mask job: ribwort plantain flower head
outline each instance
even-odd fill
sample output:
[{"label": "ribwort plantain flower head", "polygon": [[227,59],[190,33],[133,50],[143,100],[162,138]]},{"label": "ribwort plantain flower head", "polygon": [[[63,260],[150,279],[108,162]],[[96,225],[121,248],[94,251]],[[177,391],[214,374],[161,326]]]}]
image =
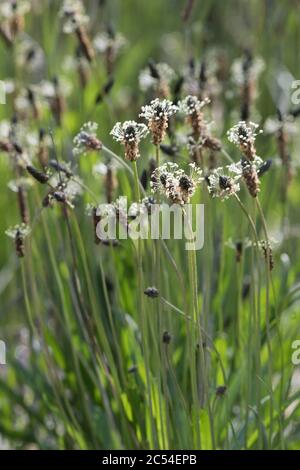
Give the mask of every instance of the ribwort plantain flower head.
[{"label": "ribwort plantain flower head", "polygon": [[12,19],[17,16],[23,16],[29,12],[31,7],[30,2],[27,0],[3,0],[5,1],[1,1],[0,10],[0,17],[2,17],[8,19]]},{"label": "ribwort plantain flower head", "polygon": [[113,52],[114,55],[117,55],[120,51],[120,50],[126,46],[127,42],[126,38],[120,33],[114,34],[113,35],[106,32],[102,32],[95,37],[93,42],[96,50],[101,53],[106,53],[108,50]]},{"label": "ribwort plantain flower head", "polygon": [[81,26],[85,26],[89,21],[89,17],[85,14],[85,10],[81,0],[65,0],[62,7],[60,11],[60,15],[63,20],[63,32],[68,34],[74,32]]},{"label": "ribwort plantain flower head", "polygon": [[[25,21],[24,16],[30,11],[31,7],[30,2],[26,0],[2,0],[0,6],[0,19],[2,35],[7,39],[8,43],[12,43],[17,36],[24,30]],[[3,30],[2,24],[4,24],[4,28]],[[6,29],[8,31],[5,33]]]},{"label": "ribwort plantain flower head", "polygon": [[116,141],[120,142],[124,145],[125,149],[125,158],[130,161],[135,161],[140,157],[139,144],[141,139],[145,138],[149,132],[145,124],[138,123],[134,121],[126,121],[123,123],[119,122],[115,124],[114,128],[112,129],[111,134]]},{"label": "ribwort plantain flower head", "polygon": [[148,127],[151,132],[154,145],[160,145],[164,138],[167,129],[169,124],[169,118],[177,112],[178,107],[170,101],[165,99],[163,100],[156,99],[151,101],[150,105],[143,106],[139,117],[145,118],[148,122]]},{"label": "ribwort plantain flower head", "polygon": [[220,167],[214,170],[207,178],[208,188],[209,192],[213,198],[219,197],[220,199],[225,200],[231,196],[235,194],[240,191],[240,186],[239,182],[241,178],[241,172],[240,168],[235,165],[230,165],[224,168]]},{"label": "ribwort plantain flower head", "polygon": [[151,186],[153,193],[157,192],[165,195],[173,203],[183,205],[189,203],[190,199],[194,194],[198,185],[203,181],[202,172],[194,163],[190,164],[190,172],[188,175],[174,163],[168,162],[167,163],[158,168],[155,169],[151,177]]},{"label": "ribwort plantain flower head", "polygon": [[254,160],[256,156],[255,142],[257,135],[261,134],[264,131],[257,129],[259,128],[258,124],[251,122],[240,121],[227,132],[227,136],[229,141],[239,147],[244,156],[249,160]]},{"label": "ribwort plantain flower head", "polygon": [[83,193],[81,180],[77,177],[73,179],[72,175],[67,174],[59,170],[59,174],[53,175],[49,180],[49,184],[51,187],[51,189],[46,196],[43,201],[43,206],[46,207],[52,206],[54,202],[62,203],[68,206],[69,208],[74,209],[74,205],[73,202],[77,196],[79,196]]},{"label": "ribwort plantain flower head", "polygon": [[9,237],[13,239],[15,243],[15,247],[17,256],[21,258],[24,257],[25,253],[25,247],[24,242],[26,237],[30,234],[31,230],[29,226],[23,223],[24,224],[18,225],[17,225],[6,230],[5,234]]},{"label": "ribwort plantain flower head", "polygon": [[237,85],[241,86],[245,84],[245,79],[249,83],[257,80],[259,76],[265,69],[265,64],[262,58],[258,57],[259,58],[254,58],[248,55],[247,57],[238,58],[233,62],[231,71],[233,80]]},{"label": "ribwort plantain flower head", "polygon": [[179,109],[186,117],[186,121],[190,126],[192,130],[192,136],[196,142],[197,141],[202,139],[206,140],[209,134],[208,129],[208,123],[204,120],[204,116],[202,110],[203,107],[211,101],[209,99],[199,100],[197,96],[188,95],[185,99],[179,102]]},{"label": "ribwort plantain flower head", "polygon": [[15,239],[17,235],[20,236],[22,236],[24,239],[30,234],[31,230],[29,226],[25,224],[20,224],[22,225],[17,225],[13,227],[8,228],[5,232],[5,234],[9,237],[13,239]]},{"label": "ribwort plantain flower head", "polygon": [[170,95],[170,86],[171,82],[176,76],[174,70],[168,65],[164,63],[159,63],[155,64],[149,61],[148,67],[142,70],[139,75],[139,83],[141,90],[145,92],[150,89],[154,89],[160,97],[165,98]]},{"label": "ribwort plantain flower head", "polygon": [[197,96],[189,95],[187,97],[180,101],[178,105],[179,107],[180,112],[187,116],[190,116],[201,111],[204,106],[210,102],[211,101],[207,98],[205,99],[200,101]]},{"label": "ribwort plantain flower head", "polygon": [[74,145],[73,152],[76,156],[84,154],[90,151],[97,151],[101,149],[102,145],[101,141],[97,137],[98,124],[94,122],[86,122],[82,127],[79,132],[75,137],[73,141]]}]

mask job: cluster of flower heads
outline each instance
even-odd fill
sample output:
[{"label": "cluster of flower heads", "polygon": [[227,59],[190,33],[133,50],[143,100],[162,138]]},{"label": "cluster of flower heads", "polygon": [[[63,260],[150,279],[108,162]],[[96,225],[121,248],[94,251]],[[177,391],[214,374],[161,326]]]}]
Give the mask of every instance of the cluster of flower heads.
[{"label": "cluster of flower heads", "polygon": [[157,192],[165,195],[172,203],[182,205],[190,202],[190,199],[194,194],[198,185],[203,181],[202,170],[193,163],[190,164],[190,174],[186,174],[176,163],[167,162],[167,163],[155,169],[151,177],[151,186],[153,193]]},{"label": "cluster of flower heads", "polygon": [[169,123],[169,118],[179,109],[171,101],[155,99],[148,105],[142,107],[142,111],[139,116],[145,118],[147,125],[133,121],[117,122],[113,128],[111,134],[115,140],[121,143],[125,148],[125,158],[130,161],[136,161],[140,155],[139,145],[141,140],[147,136],[150,130],[152,137],[152,142],[157,146],[161,144],[165,136]]}]

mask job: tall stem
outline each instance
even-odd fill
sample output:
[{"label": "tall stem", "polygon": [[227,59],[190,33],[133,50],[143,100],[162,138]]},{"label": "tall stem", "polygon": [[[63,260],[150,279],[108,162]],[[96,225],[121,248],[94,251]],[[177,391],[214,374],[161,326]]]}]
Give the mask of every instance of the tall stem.
[{"label": "tall stem", "polygon": [[[145,361],[145,366],[147,387],[147,391],[149,399],[150,418],[151,424],[151,444],[150,442],[152,448],[156,446],[157,442],[155,430],[155,426],[153,413],[152,396],[151,388],[150,371],[149,351],[148,342],[148,337],[147,318],[145,314],[143,298],[143,273],[142,250],[142,242],[141,238],[138,238],[137,256],[138,274],[138,293],[139,311],[141,315],[141,321],[142,345],[143,353]],[[133,161],[135,183],[136,197],[139,204],[141,201],[140,185],[137,166],[136,161]]]},{"label": "tall stem", "polygon": [[271,282],[270,275],[270,243],[269,239],[267,226],[262,207],[258,198],[256,198],[256,203],[260,216],[262,223],[266,244],[266,303],[266,322],[267,344],[268,351],[269,357],[269,376],[270,398],[270,416],[269,439],[269,444],[271,448],[272,443],[273,421],[273,409],[274,405],[273,400],[273,392],[272,383],[273,369],[272,348],[271,343],[270,320],[270,286]]}]

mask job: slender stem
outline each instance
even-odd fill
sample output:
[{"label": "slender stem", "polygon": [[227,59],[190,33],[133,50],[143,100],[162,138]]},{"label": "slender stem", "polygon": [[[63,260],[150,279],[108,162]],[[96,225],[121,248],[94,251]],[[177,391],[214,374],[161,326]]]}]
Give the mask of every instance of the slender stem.
[{"label": "slender stem", "polygon": [[273,420],[273,409],[274,405],[273,400],[273,392],[272,383],[273,369],[272,348],[271,343],[270,320],[270,281],[271,283],[270,275],[271,277],[270,268],[270,243],[269,239],[267,226],[262,207],[258,198],[256,198],[256,204],[261,218],[266,244],[266,275],[266,323],[267,343],[269,358],[269,367],[270,407],[270,416],[269,437],[269,441],[270,449],[272,446]]},{"label": "slender stem", "polygon": [[[161,263],[161,245],[162,241],[160,238],[160,197],[159,192],[157,195],[158,215],[157,219],[158,223],[158,240],[155,240],[155,279],[157,287],[161,292],[162,288]],[[158,338],[160,338],[160,358],[159,356],[160,366],[158,367],[159,373],[159,387],[161,387],[161,372],[163,375],[163,382],[165,382],[163,368],[162,368],[165,352],[164,354],[163,345],[161,340],[162,334],[162,311],[161,304],[158,299],[157,308],[157,320]],[[156,144],[156,168],[159,169],[160,165],[160,146]],[[168,419],[168,407],[166,404],[165,411]],[[163,419],[161,425],[164,430]],[[166,395],[165,400],[167,401],[168,397]]]},{"label": "slender stem", "polygon": [[240,199],[237,195],[238,194],[234,194],[234,196],[238,203],[240,207],[246,216],[250,224],[251,228],[253,232],[254,237],[257,248],[259,248],[259,242],[257,232],[254,221],[248,212],[246,208]]},{"label": "slender stem", "polygon": [[[142,248],[142,242],[141,238],[138,238],[137,256],[138,274],[138,293],[139,311],[141,315],[142,344],[143,354],[144,354],[146,377],[148,398],[149,398],[150,419],[151,423],[151,444],[152,448],[156,446],[157,442],[153,412],[152,397],[151,387],[150,372],[149,350],[148,337],[147,318],[145,314],[143,293],[143,271]],[[141,196],[139,183],[139,179],[136,161],[133,161],[136,196],[137,199],[140,204]]]},{"label": "slender stem", "polygon": [[225,149],[222,146],[221,150],[220,150],[223,155],[228,161],[230,163],[234,163],[234,161]]},{"label": "slender stem", "polygon": [[139,182],[140,184],[138,173],[137,165],[136,161],[133,162],[134,172],[135,186],[136,196],[139,204],[141,202],[141,198],[140,187]]},{"label": "slender stem", "polygon": [[[258,278],[257,287],[257,302],[255,302],[255,294],[253,300],[253,306],[255,319],[256,331],[257,344],[255,354],[256,360],[257,376],[260,377],[261,366],[260,355],[261,344],[260,333],[260,281]],[[244,205],[235,193],[235,197],[240,207],[248,220],[253,233],[253,237],[256,249],[256,254],[258,270],[258,275],[260,271],[259,266],[260,261],[259,252],[259,242],[256,227],[253,219]],[[260,393],[260,383],[257,379],[257,385],[256,389],[257,393],[257,406],[258,412],[261,408]],[[255,288],[254,259],[252,255],[252,275],[253,293]],[[262,429],[259,423],[259,438],[262,442]],[[246,421],[246,430],[248,425],[248,412],[247,410]]]}]

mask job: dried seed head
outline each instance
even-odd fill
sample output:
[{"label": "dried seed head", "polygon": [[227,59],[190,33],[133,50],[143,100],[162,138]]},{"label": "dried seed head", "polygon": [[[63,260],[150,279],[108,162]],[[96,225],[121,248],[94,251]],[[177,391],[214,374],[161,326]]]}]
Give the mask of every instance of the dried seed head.
[{"label": "dried seed head", "polygon": [[142,172],[140,179],[141,184],[145,191],[147,190],[148,184],[148,173],[147,169],[144,169]]},{"label": "dried seed head", "polygon": [[274,268],[275,263],[274,265],[273,251],[270,242],[268,243],[264,240],[260,242],[260,246],[263,252],[266,263],[269,263],[269,269],[271,272]]},{"label": "dried seed head", "polygon": [[20,185],[18,189],[18,201],[20,214],[22,222],[26,225],[28,225],[30,219],[29,215],[29,211],[27,199],[27,193],[25,189]]},{"label": "dried seed head", "polygon": [[142,112],[140,113],[140,117],[144,117],[148,122],[148,127],[151,132],[154,145],[160,145],[164,139],[169,123],[169,119],[172,115],[176,113],[178,108],[171,101],[155,99],[156,100],[151,101],[150,105],[144,106],[142,108]]},{"label": "dried seed head", "polygon": [[38,159],[41,166],[44,170],[45,170],[48,165],[49,154],[47,145],[46,140],[46,133],[44,129],[40,129],[39,134],[39,138],[38,155]]},{"label": "dried seed head", "polygon": [[40,183],[42,184],[46,184],[49,180],[49,175],[46,173],[40,171],[34,167],[30,165],[27,165],[26,168],[30,175]]},{"label": "dried seed head", "polygon": [[140,155],[139,146],[141,139],[146,137],[148,133],[148,129],[144,124],[138,123],[134,121],[126,121],[123,123],[118,122],[114,127],[111,132],[111,134],[115,139],[123,144],[125,148],[125,158],[130,161],[134,161],[138,159]]},{"label": "dried seed head", "polygon": [[172,338],[171,334],[167,331],[166,330],[163,334],[162,340],[164,344],[169,345],[172,339]]},{"label": "dried seed head", "polygon": [[216,396],[219,398],[223,397],[226,393],[227,389],[227,387],[223,385],[224,386],[218,386],[216,390]]},{"label": "dried seed head", "polygon": [[242,257],[243,253],[243,243],[242,241],[238,241],[237,243],[236,241],[236,260],[238,263],[241,262]]},{"label": "dried seed head", "polygon": [[145,295],[151,298],[155,298],[159,297],[159,292],[157,288],[155,287],[148,287],[144,292]]}]

